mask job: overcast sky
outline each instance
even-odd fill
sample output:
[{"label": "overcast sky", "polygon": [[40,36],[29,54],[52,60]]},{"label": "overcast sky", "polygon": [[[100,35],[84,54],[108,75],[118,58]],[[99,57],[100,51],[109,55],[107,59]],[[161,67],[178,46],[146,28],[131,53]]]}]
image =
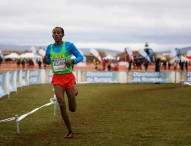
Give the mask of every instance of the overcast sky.
[{"label": "overcast sky", "polygon": [[78,48],[103,48],[123,50],[126,46],[136,50],[144,48],[145,41],[149,43],[151,48],[158,50],[191,46],[191,0],[111,0],[32,0],[3,0],[0,4],[0,44],[32,45],[39,45],[46,46],[53,42],[52,35],[52,29],[56,26],[60,26],[64,28],[65,32],[64,40],[73,42]]}]

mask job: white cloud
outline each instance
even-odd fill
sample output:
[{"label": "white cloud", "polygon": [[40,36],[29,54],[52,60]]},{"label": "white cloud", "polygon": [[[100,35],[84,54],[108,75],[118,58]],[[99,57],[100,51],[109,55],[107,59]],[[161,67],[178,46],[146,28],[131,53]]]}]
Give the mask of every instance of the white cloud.
[{"label": "white cloud", "polygon": [[68,0],[11,0],[1,1],[0,10],[0,43],[7,44],[46,45],[52,41],[51,32],[55,26],[60,26],[64,27],[66,34],[65,39],[77,43],[92,46],[89,44],[97,44],[107,46],[103,44],[112,44],[109,46],[119,45],[113,48],[122,48],[126,47],[125,44],[131,44],[138,47],[140,43],[144,46],[145,41],[154,44],[170,46],[181,44],[180,46],[185,45],[189,45],[191,34],[191,17],[190,13],[191,1],[187,0],[143,0],[139,1],[135,0],[103,0],[105,1],[97,0],[82,0],[78,1]]}]

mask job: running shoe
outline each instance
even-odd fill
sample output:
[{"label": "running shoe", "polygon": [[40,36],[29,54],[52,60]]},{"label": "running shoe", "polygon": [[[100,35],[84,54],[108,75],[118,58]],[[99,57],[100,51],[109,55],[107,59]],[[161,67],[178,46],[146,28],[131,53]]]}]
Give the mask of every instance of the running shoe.
[{"label": "running shoe", "polygon": [[74,134],[71,132],[69,132],[65,138],[74,138]]}]

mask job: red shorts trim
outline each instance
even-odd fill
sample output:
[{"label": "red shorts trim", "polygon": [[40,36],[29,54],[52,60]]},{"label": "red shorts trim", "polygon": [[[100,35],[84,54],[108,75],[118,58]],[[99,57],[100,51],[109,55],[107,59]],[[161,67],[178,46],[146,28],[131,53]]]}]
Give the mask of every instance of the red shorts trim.
[{"label": "red shorts trim", "polygon": [[75,75],[74,77],[73,73],[69,73],[65,74],[53,74],[52,81],[51,83],[54,85],[60,85],[64,88],[66,89],[74,87],[75,83],[76,85]]}]

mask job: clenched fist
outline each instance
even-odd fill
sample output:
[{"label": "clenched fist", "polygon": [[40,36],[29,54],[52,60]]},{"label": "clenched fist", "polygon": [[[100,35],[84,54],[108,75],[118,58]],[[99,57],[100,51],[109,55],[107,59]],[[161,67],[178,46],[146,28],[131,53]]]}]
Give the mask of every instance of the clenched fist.
[{"label": "clenched fist", "polygon": [[74,64],[74,60],[73,59],[71,60],[65,61],[65,65],[68,67],[73,65]]}]

